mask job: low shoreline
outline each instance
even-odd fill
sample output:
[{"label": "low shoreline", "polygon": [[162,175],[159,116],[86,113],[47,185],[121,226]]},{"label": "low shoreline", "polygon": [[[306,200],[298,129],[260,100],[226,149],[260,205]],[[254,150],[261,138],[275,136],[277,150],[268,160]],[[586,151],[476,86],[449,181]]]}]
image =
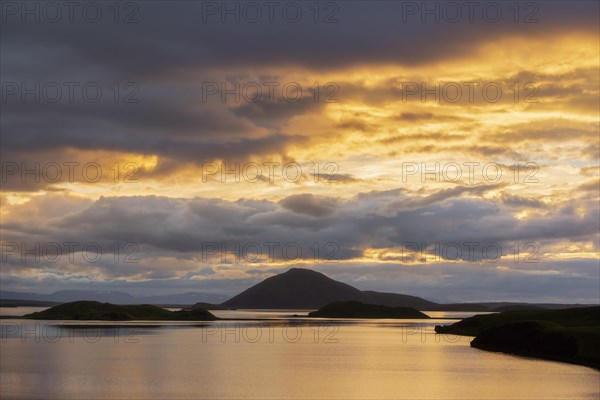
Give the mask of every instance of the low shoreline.
[{"label": "low shoreline", "polygon": [[483,315],[477,315],[446,326],[437,325],[434,330],[439,334],[450,334],[474,337],[470,344],[475,348],[483,350],[534,358],[580,365],[600,370],[600,306],[587,308],[545,311],[520,311]]}]

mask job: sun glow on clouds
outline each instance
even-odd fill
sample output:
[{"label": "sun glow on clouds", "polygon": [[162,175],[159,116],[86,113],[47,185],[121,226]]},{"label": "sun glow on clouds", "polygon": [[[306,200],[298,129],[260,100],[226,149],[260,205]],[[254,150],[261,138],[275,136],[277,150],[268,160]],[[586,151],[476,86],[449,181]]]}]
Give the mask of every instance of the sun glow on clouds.
[{"label": "sun glow on clouds", "polygon": [[[232,65],[217,69],[191,62],[174,71],[153,70],[139,76],[140,87],[151,86],[140,106],[127,109],[130,113],[106,108],[80,126],[72,122],[57,130],[56,141],[32,152],[13,139],[2,149],[3,159],[30,163],[97,163],[102,169],[101,180],[90,179],[77,170],[74,180],[64,177],[52,182],[44,176],[37,182],[15,176],[2,183],[2,241],[23,240],[32,232],[28,215],[37,215],[40,231],[29,237],[41,240],[62,240],[80,235],[77,226],[100,226],[99,231],[80,233],[87,241],[139,241],[142,263],[124,266],[54,266],[75,280],[80,276],[107,282],[122,279],[126,281],[244,279],[255,277],[248,270],[268,271],[295,266],[361,271],[352,276],[368,275],[374,266],[416,270],[451,261],[413,252],[398,252],[398,236],[449,242],[453,231],[461,242],[478,239],[485,231],[498,230],[497,243],[544,242],[553,251],[540,251],[545,261],[583,260],[594,264],[599,258],[598,230],[598,155],[599,42],[597,29],[545,30],[541,27],[531,35],[502,30],[480,42],[475,31],[458,53],[413,60],[367,57],[320,65],[293,61],[260,65]],[[229,263],[204,261],[190,241],[207,241],[234,237],[237,241],[267,240],[262,230],[288,241],[307,240],[339,241],[346,252],[336,263],[326,265],[309,259]],[[298,83],[304,90],[300,101],[223,102],[218,95],[201,102],[203,81],[229,83],[270,81]],[[18,268],[15,260],[2,270],[4,277],[21,284],[28,279],[60,281],[60,273]],[[458,102],[409,92],[413,83],[430,89],[450,84],[464,89]],[[70,202],[74,207],[62,215],[45,215],[43,199]],[[144,213],[129,203],[129,195],[153,205],[148,225],[136,218]],[[335,83],[332,101],[314,101],[314,85],[317,81],[322,91],[327,83]],[[502,88],[503,96],[496,102],[484,100],[481,89],[490,82]],[[207,174],[207,164],[240,169],[224,182],[219,172]],[[481,261],[458,259],[452,262],[468,276]],[[499,274],[515,272],[506,253],[495,268]],[[281,167],[294,163],[302,169],[298,179],[291,179]],[[447,179],[445,167],[450,164],[461,166],[460,179]],[[262,166],[261,174],[239,175],[248,162]],[[409,222],[404,226],[370,226],[386,223],[382,216]],[[98,203],[113,207],[118,219],[98,212]],[[568,267],[549,268],[538,274],[568,274]],[[501,179],[492,179],[494,170],[483,170],[488,163],[502,170]],[[14,123],[14,135],[28,131],[28,125]],[[287,208],[288,201],[306,195],[302,204]],[[474,100],[469,99],[468,86],[474,82]],[[423,43],[418,44],[440,52],[435,43]],[[214,274],[196,273],[209,265]],[[45,226],[44,216],[54,218],[52,226]],[[266,165],[277,164],[270,177]],[[201,224],[209,224],[213,231],[205,232]],[[464,163],[477,164],[472,172]],[[176,236],[177,245],[165,239]]]}]

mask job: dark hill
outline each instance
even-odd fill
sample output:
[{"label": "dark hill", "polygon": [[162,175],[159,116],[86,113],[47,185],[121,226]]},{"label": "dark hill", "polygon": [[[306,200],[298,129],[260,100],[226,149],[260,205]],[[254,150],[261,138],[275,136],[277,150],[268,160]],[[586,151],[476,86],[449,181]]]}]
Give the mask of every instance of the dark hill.
[{"label": "dark hill", "polygon": [[337,318],[383,318],[406,319],[429,319],[429,316],[415,309],[407,307],[391,307],[380,305],[366,304],[349,300],[348,302],[338,302],[329,304],[321,308],[317,311],[312,312],[307,315],[310,317]]},{"label": "dark hill", "polygon": [[371,291],[362,291],[361,301],[370,304],[379,304],[391,307],[408,307],[423,310],[428,310],[436,306],[438,304],[419,297],[404,294],[390,293]]},{"label": "dark hill", "polygon": [[61,320],[93,320],[116,321],[139,320],[182,321],[208,321],[217,319],[214,315],[204,309],[198,308],[176,311],[171,311],[152,305],[118,305],[93,301],[76,301],[55,306],[46,310],[25,315],[23,318],[30,319]]},{"label": "dark hill", "polygon": [[333,280],[318,272],[304,269],[293,268],[282,274],[273,276],[253,286],[222,304],[225,306],[235,308],[251,308],[314,309],[336,301],[358,300],[362,295],[361,291],[349,285]]},{"label": "dark hill", "polygon": [[591,366],[600,369],[600,307],[587,307],[558,310],[549,310],[511,311],[493,314],[479,315],[465,319],[449,326],[436,326],[435,332],[461,335],[476,336],[470,345],[481,349],[561,361]]},{"label": "dark hill", "polygon": [[355,301],[364,303],[385,305],[392,307],[400,306],[421,309],[426,309],[437,304],[418,297],[391,293],[382,293],[370,291],[362,291],[347,284],[332,279],[319,272],[305,269],[293,268],[286,272],[269,278],[255,285],[222,304],[224,306],[230,308],[283,309],[317,309],[330,303],[344,301]]},{"label": "dark hill", "polygon": [[436,332],[441,333],[447,333],[460,335],[475,336],[484,330],[488,328],[502,324],[523,321],[531,321],[531,320],[551,322],[566,327],[600,326],[600,307],[586,307],[584,308],[579,308],[556,310],[549,310],[511,311],[491,314],[479,315],[464,319],[451,325],[436,327]]}]

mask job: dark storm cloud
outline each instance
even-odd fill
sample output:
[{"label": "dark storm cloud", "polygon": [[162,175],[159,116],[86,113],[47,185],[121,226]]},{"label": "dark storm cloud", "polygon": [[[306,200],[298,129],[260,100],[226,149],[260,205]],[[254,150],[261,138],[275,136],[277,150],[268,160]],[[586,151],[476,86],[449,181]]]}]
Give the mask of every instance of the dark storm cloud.
[{"label": "dark storm cloud", "polygon": [[[3,83],[100,83],[104,90],[102,101],[94,104],[77,99],[74,104],[28,101],[23,105],[12,95],[4,102],[1,129],[3,159],[26,160],[26,152],[48,150],[57,152],[65,148],[130,152],[159,156],[158,174],[174,169],[179,162],[201,162],[219,159],[239,159],[285,153],[290,146],[302,142],[303,138],[286,136],[286,125],[293,117],[312,113],[325,105],[306,95],[292,103],[282,101],[280,93],[274,101],[240,102],[219,102],[219,95],[203,102],[203,82],[231,82],[237,80],[279,80],[286,69],[339,70],[355,66],[389,64],[416,65],[459,58],[474,51],[475,47],[504,36],[539,37],[566,32],[596,32],[598,4],[594,2],[539,2],[538,23],[516,23],[507,8],[498,23],[486,22],[478,9],[474,23],[468,23],[466,9],[461,23],[433,22],[422,23],[418,14],[403,21],[404,2],[340,2],[336,23],[315,23],[306,3],[301,3],[304,15],[299,22],[291,23],[278,15],[271,24],[265,20],[257,23],[221,23],[219,14],[203,20],[205,2],[138,2],[137,23],[114,23],[110,9],[104,9],[105,18],[91,24],[79,17],[72,24],[66,17],[57,23],[21,21],[21,15],[4,12],[0,38],[2,51],[0,62]],[[341,83],[338,97],[349,101],[362,98],[375,104],[402,98],[396,77],[379,87],[366,89],[360,85]],[[122,104],[123,96],[130,92],[120,88],[121,102],[112,102],[109,87],[113,82],[133,82],[140,89],[134,96],[139,103]],[[447,118],[424,112],[405,112],[398,116],[403,121],[432,122]],[[580,87],[572,88],[553,85],[544,90],[558,99],[565,95],[578,98],[585,93]],[[343,120],[338,127],[366,131],[378,128],[377,124],[363,121]],[[588,68],[564,73],[566,78],[581,79],[597,71]],[[518,74],[518,78],[548,80],[552,77],[525,70]],[[488,156],[503,153],[500,148],[483,147],[474,150]],[[585,153],[592,156],[598,152],[591,146]],[[276,74],[271,71],[259,72],[262,68],[282,71]],[[9,183],[7,187],[18,188],[18,184]],[[20,190],[34,190],[30,185]]]},{"label": "dark storm cloud", "polygon": [[[2,134],[4,149],[36,151],[42,149],[60,148],[65,146],[88,149],[104,149],[140,152],[154,154],[173,150],[179,153],[178,142],[184,147],[202,144],[211,152],[215,151],[209,146],[226,142],[222,152],[234,150],[225,148],[228,142],[234,148],[236,140],[242,139],[250,141],[254,138],[267,136],[268,131],[257,126],[249,119],[242,115],[238,116],[227,103],[202,101],[201,88],[188,88],[175,85],[169,88],[143,87],[137,95],[135,103],[117,103],[112,100],[111,93],[104,93],[104,99],[94,104],[79,98],[72,103],[63,102],[55,104],[42,101],[22,103],[12,95],[3,105]],[[273,119],[282,118],[274,114]],[[200,152],[201,158],[206,156]]]},{"label": "dark storm cloud", "polygon": [[36,215],[36,220],[43,220],[43,209],[38,210],[34,199],[27,207],[37,212],[23,211],[17,220],[3,220],[4,240],[28,240],[41,239],[61,241],[82,240],[108,243],[112,241],[135,242],[152,253],[158,251],[192,253],[202,251],[204,243],[226,243],[231,247],[232,243],[267,242],[296,242],[307,248],[316,241],[323,243],[334,242],[339,245],[338,259],[354,258],[367,248],[394,248],[408,242],[440,243],[491,242],[501,244],[517,241],[591,240],[598,232],[598,206],[592,202],[582,202],[579,207],[585,207],[584,213],[569,205],[556,208],[550,212],[524,220],[518,220],[505,210],[500,201],[470,198],[500,187],[492,185],[482,185],[471,188],[459,187],[426,196],[411,196],[400,190],[363,193],[347,200],[310,195],[292,195],[278,202],[249,200],[229,201],[203,198],[179,199],[151,196],[101,198],[87,207],[78,203],[78,210],[64,216],[48,219],[47,224],[41,223],[32,232],[28,214]]},{"label": "dark storm cloud", "polygon": [[[137,3],[140,9],[136,16],[139,22],[130,24],[116,23],[106,17],[97,23],[20,24],[16,18],[7,19],[3,30],[4,42],[20,47],[21,53],[33,44],[40,49],[56,48],[67,52],[67,62],[76,58],[79,63],[121,71],[126,74],[144,74],[153,75],[182,70],[191,67],[209,67],[226,68],[232,66],[301,65],[313,68],[337,68],[344,65],[390,62],[416,64],[461,56],[470,51],[474,45],[487,42],[504,34],[531,36],[564,31],[592,31],[596,29],[598,5],[593,2],[539,2],[538,23],[523,23],[524,14],[519,16],[520,22],[516,24],[507,6],[503,5],[502,17],[495,23],[487,22],[481,15],[486,2],[480,2],[473,23],[469,23],[466,9],[460,23],[450,23],[444,18],[437,24],[431,16],[427,23],[421,23],[420,15],[407,17],[403,22],[403,12],[407,2],[372,1],[338,2],[337,23],[315,23],[306,3],[298,3],[303,9],[303,17],[296,23],[288,22],[280,16],[284,3],[271,24],[265,15],[258,23],[236,22],[231,16],[226,24],[221,23],[220,16],[203,18],[204,2],[176,2],[154,1]],[[443,2],[414,2],[420,7],[443,6]],[[219,2],[219,7],[234,6],[234,2]],[[6,72],[11,74],[15,68],[9,68]]]},{"label": "dark storm cloud", "polygon": [[[221,276],[224,268],[242,272],[255,266],[238,264],[229,257],[229,263],[216,269],[201,256],[207,243],[222,245],[235,254],[237,245],[272,243],[296,243],[305,251],[301,258],[312,263],[314,255],[306,250],[317,244],[337,244],[332,260],[315,262],[333,276],[363,288],[407,292],[434,298],[459,299],[452,291],[481,286],[481,291],[470,291],[469,299],[490,299],[489,292],[497,299],[538,299],[571,295],[578,283],[582,291],[578,298],[591,299],[597,292],[597,266],[589,265],[596,261],[584,260],[577,269],[564,262],[560,265],[544,259],[544,246],[594,242],[597,248],[600,215],[597,202],[584,200],[575,207],[569,204],[555,207],[551,210],[536,208],[540,213],[526,220],[517,220],[505,207],[508,199],[509,207],[536,207],[531,202],[506,195],[495,199],[472,198],[499,187],[483,185],[469,189],[459,187],[427,196],[414,196],[401,189],[361,193],[348,200],[309,195],[292,195],[279,202],[243,199],[236,201],[205,198],[182,199],[153,196],[105,197],[92,201],[58,194],[43,196],[16,207],[2,222],[3,241],[27,244],[27,248],[34,249],[34,243],[62,242],[97,243],[110,255],[115,243],[136,243],[139,247],[139,263],[115,263],[110,257],[94,263],[61,264],[46,262],[24,264],[18,256],[10,256],[3,264],[4,281],[13,287],[32,285],[30,276],[44,272],[43,282],[56,287],[65,287],[71,282],[92,282],[102,275],[105,287],[127,287],[132,289],[154,285],[161,289],[214,287],[232,293],[259,280],[264,274],[253,280],[236,279],[211,285],[223,277],[206,278],[207,274]],[[406,244],[456,244],[462,249],[464,262],[449,264],[457,261],[454,253],[422,268],[406,267],[403,263],[414,258],[398,259],[386,254],[379,257],[386,267],[355,261],[368,249],[397,251]],[[539,261],[533,264],[513,265],[506,271],[480,265],[480,256],[468,257],[464,243],[492,243],[500,245],[504,253],[511,255],[515,244],[537,243]],[[544,288],[534,293],[525,287],[536,282]],[[134,283],[141,279],[155,282]],[[205,268],[213,268],[214,274]]]},{"label": "dark storm cloud", "polygon": [[333,213],[336,209],[338,205],[336,199],[321,196],[317,196],[310,194],[301,194],[299,195],[292,195],[280,201],[280,203],[284,208],[300,214],[316,217],[323,217]]},{"label": "dark storm cloud", "polygon": [[[66,98],[66,87],[63,87],[65,95],[62,101],[54,104],[42,99],[38,102],[32,101],[21,103],[18,96],[7,96],[7,101],[2,105],[7,117],[7,130],[20,123],[23,131],[31,131],[42,130],[44,126],[59,125],[55,122],[61,122],[61,128],[70,129],[69,120],[75,120],[72,124],[74,129],[82,129],[75,122],[81,121],[91,124],[102,124],[123,130],[137,130],[149,136],[167,132],[175,136],[193,136],[199,133],[206,137],[222,135],[234,136],[243,134],[251,135],[256,128],[247,120],[236,118],[228,107],[217,102],[202,102],[202,94],[199,88],[185,88],[174,84],[167,88],[148,85],[141,88],[131,98],[131,102],[114,102],[113,97],[114,92],[106,84],[102,89],[102,98],[97,102],[86,101],[82,96],[74,96],[74,100],[71,104]],[[36,127],[31,120],[33,114],[40,125]],[[29,121],[29,126],[24,122]],[[33,100],[32,96],[27,100]]]},{"label": "dark storm cloud", "polygon": [[547,206],[544,202],[534,198],[525,197],[516,195],[507,194],[503,194],[501,198],[504,204],[514,207],[519,208],[523,207],[534,208],[544,208]]},{"label": "dark storm cloud", "polygon": [[233,110],[236,115],[246,117],[254,121],[261,125],[271,126],[274,124],[279,124],[283,121],[289,120],[291,117],[309,112],[322,107],[324,103],[315,102],[313,97],[309,96],[305,96],[297,99],[292,98],[288,99],[282,98],[271,101],[266,98],[253,102],[249,102],[242,104]]}]

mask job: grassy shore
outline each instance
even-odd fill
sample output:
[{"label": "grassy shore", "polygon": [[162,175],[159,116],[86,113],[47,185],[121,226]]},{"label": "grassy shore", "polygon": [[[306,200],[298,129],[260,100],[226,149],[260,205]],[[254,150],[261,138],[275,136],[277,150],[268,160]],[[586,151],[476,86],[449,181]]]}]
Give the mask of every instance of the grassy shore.
[{"label": "grassy shore", "polygon": [[589,366],[600,369],[600,307],[586,307],[559,310],[529,311],[514,311],[495,314],[477,315],[447,326],[436,326],[436,332],[470,336],[476,336],[470,344],[474,347],[487,350],[554,360]]},{"label": "grassy shore", "polygon": [[143,320],[180,321],[209,321],[218,319],[213,314],[204,309],[197,307],[175,311],[171,311],[152,305],[118,305],[93,301],[76,301],[55,306],[43,311],[31,313],[21,317],[27,319],[62,320],[91,320],[114,321]]}]

